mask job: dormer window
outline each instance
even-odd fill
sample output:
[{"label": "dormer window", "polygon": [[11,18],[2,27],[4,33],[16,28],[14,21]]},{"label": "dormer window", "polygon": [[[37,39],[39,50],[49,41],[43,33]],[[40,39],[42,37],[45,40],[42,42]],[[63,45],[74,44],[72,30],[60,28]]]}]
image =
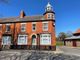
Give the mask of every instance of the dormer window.
[{"label": "dormer window", "polygon": [[10,32],[10,24],[6,24],[6,32]]}]

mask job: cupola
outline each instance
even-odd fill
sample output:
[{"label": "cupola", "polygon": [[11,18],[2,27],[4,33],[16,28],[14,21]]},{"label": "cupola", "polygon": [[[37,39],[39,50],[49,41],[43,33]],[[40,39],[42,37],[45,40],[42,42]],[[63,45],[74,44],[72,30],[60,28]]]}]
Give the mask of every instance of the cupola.
[{"label": "cupola", "polygon": [[50,3],[48,1],[48,3],[46,7],[45,11],[52,11],[52,7]]},{"label": "cupola", "polygon": [[45,19],[54,19],[55,21],[55,14],[53,10],[52,5],[48,2],[47,6],[46,4],[45,13],[43,14],[45,17]]}]

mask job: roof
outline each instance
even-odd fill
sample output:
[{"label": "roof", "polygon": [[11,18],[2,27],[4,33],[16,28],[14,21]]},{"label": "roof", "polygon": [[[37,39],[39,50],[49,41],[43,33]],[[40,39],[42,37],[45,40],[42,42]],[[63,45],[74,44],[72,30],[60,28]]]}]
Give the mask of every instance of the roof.
[{"label": "roof", "polygon": [[80,28],[76,30],[77,31],[72,34],[75,34],[80,33]]},{"label": "roof", "polygon": [[80,36],[71,36],[73,37],[69,37],[65,38],[65,40],[69,40],[76,39],[80,39]]},{"label": "roof", "polygon": [[36,16],[26,16],[23,18],[18,17],[8,18],[4,18],[0,19],[0,23],[8,23],[19,22],[23,22],[28,21],[26,22],[31,21],[37,21],[42,20],[40,21],[46,20],[43,15],[38,15]]},{"label": "roof", "polygon": [[45,7],[52,7],[50,3],[48,2],[47,6]]}]

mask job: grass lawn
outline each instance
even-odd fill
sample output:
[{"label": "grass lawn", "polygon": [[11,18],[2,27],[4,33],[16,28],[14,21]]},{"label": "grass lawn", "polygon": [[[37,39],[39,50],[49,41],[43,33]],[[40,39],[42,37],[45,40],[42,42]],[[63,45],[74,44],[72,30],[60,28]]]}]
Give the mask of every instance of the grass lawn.
[{"label": "grass lawn", "polygon": [[64,45],[63,41],[57,41],[56,44],[56,46],[63,46]]}]

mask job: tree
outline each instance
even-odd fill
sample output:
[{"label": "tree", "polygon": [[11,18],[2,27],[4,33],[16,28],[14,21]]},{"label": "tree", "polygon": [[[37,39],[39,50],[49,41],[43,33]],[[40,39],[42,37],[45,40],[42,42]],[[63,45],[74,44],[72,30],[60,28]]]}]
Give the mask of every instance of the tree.
[{"label": "tree", "polygon": [[57,38],[58,41],[63,41],[65,46],[65,38],[73,36],[71,31],[66,32],[68,33],[60,32]]},{"label": "tree", "polygon": [[58,40],[62,41],[67,37],[66,33],[62,32],[60,32],[57,38],[58,38]]},{"label": "tree", "polygon": [[67,37],[67,34],[63,32],[60,32],[57,38],[59,41],[63,41],[64,42],[64,46],[65,44],[66,46],[65,41],[64,39]]},{"label": "tree", "polygon": [[72,37],[73,35],[71,31],[69,31],[66,33],[67,37]]}]

